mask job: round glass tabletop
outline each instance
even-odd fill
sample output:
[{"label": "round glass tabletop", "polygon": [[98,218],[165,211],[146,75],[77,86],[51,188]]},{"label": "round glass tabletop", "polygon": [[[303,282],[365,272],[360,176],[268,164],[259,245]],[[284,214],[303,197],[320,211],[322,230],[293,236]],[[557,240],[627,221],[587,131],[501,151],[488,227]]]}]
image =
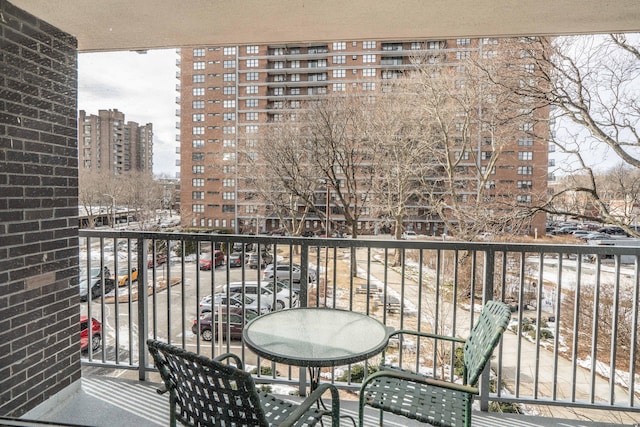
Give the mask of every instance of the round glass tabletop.
[{"label": "round glass tabletop", "polygon": [[243,339],[247,347],[259,355],[275,362],[307,367],[324,367],[341,365],[361,361],[381,352],[388,344],[388,331],[384,324],[377,320],[364,314],[345,310],[325,308],[298,308],[272,312],[255,318],[244,327]]}]

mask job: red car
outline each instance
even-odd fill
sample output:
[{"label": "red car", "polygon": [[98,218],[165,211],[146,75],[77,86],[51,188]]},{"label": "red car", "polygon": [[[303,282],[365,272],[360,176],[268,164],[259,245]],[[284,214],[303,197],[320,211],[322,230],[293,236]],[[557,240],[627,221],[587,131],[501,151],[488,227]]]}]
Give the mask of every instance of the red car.
[{"label": "red car", "polygon": [[[91,347],[93,351],[97,350],[100,347],[101,343],[102,327],[100,322],[94,318],[91,318]],[[89,346],[89,324],[87,316],[82,315],[80,318],[81,331],[80,332],[80,341],[81,351],[88,350]]]},{"label": "red car", "polygon": [[[212,266],[212,257],[211,253],[205,253],[201,255],[199,262],[199,266],[200,270],[211,270]],[[217,267],[224,264],[225,260],[224,254],[220,250],[215,250],[213,259],[215,260],[215,267]]]}]

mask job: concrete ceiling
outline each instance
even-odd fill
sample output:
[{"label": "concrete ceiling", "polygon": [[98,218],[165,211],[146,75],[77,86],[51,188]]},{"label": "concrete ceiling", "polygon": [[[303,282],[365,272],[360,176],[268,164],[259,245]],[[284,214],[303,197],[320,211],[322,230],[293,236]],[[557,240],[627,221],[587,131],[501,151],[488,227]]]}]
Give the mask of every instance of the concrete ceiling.
[{"label": "concrete ceiling", "polygon": [[350,0],[8,0],[13,4],[77,37],[80,52],[165,48],[185,46],[318,41],[333,40],[444,38],[486,36],[545,35],[618,32],[640,32],[640,2],[636,0]]}]

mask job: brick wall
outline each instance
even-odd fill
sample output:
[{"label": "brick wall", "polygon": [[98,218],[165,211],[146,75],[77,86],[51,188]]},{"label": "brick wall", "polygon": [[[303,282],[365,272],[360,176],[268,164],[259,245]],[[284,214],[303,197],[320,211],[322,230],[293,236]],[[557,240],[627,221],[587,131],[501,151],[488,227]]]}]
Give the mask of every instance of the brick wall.
[{"label": "brick wall", "polygon": [[78,255],[77,210],[78,179],[77,174],[77,68],[76,39],[4,1],[0,0],[0,114],[0,415],[19,416],[80,378],[79,315],[77,280]]}]

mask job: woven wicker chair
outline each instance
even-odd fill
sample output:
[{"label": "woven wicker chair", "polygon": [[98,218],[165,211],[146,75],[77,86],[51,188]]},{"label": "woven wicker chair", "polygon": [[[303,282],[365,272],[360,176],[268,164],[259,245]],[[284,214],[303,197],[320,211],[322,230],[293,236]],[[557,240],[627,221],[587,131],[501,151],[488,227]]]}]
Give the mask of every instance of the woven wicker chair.
[{"label": "woven wicker chair", "polygon": [[[211,359],[162,342],[150,339],[146,342],[166,387],[160,393],[170,391],[170,426],[176,426],[176,420],[188,426],[312,426],[319,422],[324,415],[332,415],[332,426],[339,427],[339,395],[334,385],[322,384],[315,390],[300,404],[284,401],[257,389],[251,375],[242,369],[242,363],[238,356],[228,353]],[[328,389],[331,393],[331,410],[320,410],[315,404]],[[230,358],[237,367],[221,362]]]},{"label": "woven wicker chair", "polygon": [[429,377],[409,371],[384,365],[384,359],[379,371],[366,378],[361,387],[359,402],[359,420],[362,427],[365,404],[380,410],[380,425],[382,425],[384,411],[407,417],[436,426],[471,426],[471,408],[474,396],[480,392],[475,386],[484,368],[508,325],[511,315],[509,307],[501,302],[489,301],[484,307],[467,340],[461,338],[442,336],[422,332],[402,330],[396,331],[390,335],[408,334],[438,340],[445,340],[460,345],[464,344],[463,385]]}]

